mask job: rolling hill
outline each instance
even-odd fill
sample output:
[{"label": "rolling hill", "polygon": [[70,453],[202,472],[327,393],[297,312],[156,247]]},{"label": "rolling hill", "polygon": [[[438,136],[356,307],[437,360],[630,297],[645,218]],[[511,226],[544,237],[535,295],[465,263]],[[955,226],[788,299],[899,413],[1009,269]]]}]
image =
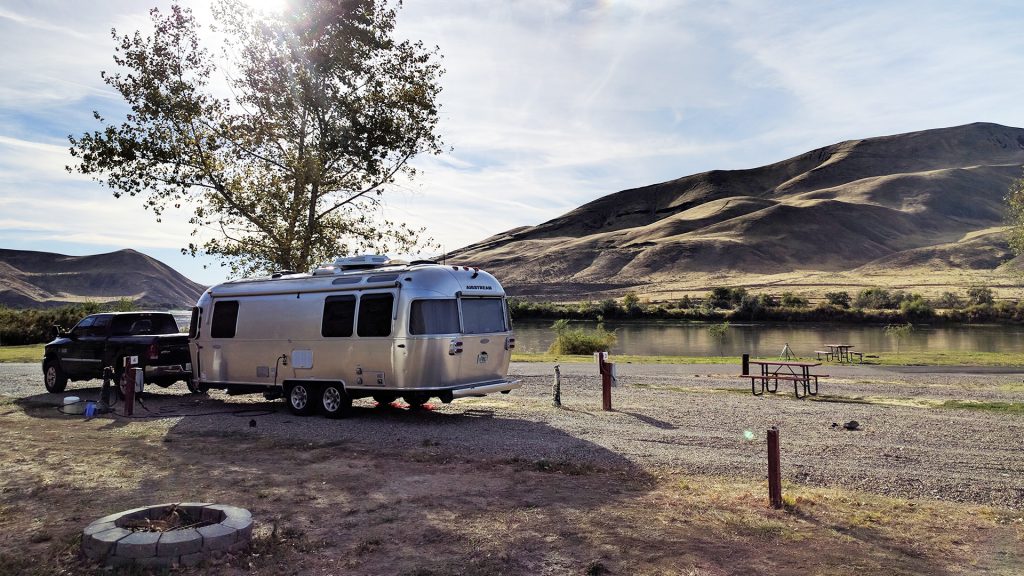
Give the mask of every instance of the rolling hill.
[{"label": "rolling hill", "polygon": [[[842,285],[871,284],[871,278],[893,277],[877,284],[891,284],[900,277],[923,279],[966,272],[970,278],[993,274],[1012,257],[1004,232],[1004,195],[1024,164],[1024,130],[984,123],[842,142],[766,166],[744,170],[716,170],[607,195],[541,225],[513,229],[449,254],[449,260],[486,266],[515,294],[564,298],[612,296],[629,288],[647,294],[706,289],[709,285]],[[916,269],[918,276],[903,274]]]},{"label": "rolling hill", "polygon": [[103,302],[124,298],[135,300],[139,306],[146,308],[185,308],[193,306],[205,287],[189,280],[168,266],[150,257],[130,249],[104,254],[84,256],[71,256],[43,252],[0,249],[0,304],[20,308],[46,307],[86,301]]}]

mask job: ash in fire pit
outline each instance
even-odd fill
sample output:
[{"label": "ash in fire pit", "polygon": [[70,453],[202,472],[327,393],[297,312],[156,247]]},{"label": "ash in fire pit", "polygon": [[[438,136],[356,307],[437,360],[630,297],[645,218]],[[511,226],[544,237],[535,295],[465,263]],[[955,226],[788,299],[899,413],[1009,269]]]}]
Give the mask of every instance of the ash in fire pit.
[{"label": "ash in fire pit", "polygon": [[138,514],[127,515],[116,521],[114,525],[136,532],[166,532],[166,531],[201,527],[216,524],[211,520],[202,520],[200,516],[195,516],[177,504],[170,504],[163,512],[155,511],[137,518]]},{"label": "ash in fire pit", "polygon": [[91,523],[83,532],[82,549],[88,557],[104,561],[108,565],[135,565],[143,567],[193,566],[207,558],[214,557],[228,551],[239,551],[249,546],[254,521],[248,510],[232,506],[203,503],[172,503],[134,509],[103,517]]}]

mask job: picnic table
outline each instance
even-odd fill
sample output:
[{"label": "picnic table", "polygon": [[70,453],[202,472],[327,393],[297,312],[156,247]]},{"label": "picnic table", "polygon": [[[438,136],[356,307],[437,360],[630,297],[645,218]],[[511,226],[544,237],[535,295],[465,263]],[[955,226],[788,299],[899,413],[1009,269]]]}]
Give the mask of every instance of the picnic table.
[{"label": "picnic table", "polygon": [[[845,344],[827,344],[824,346],[830,349],[826,353],[828,358],[836,360],[840,362],[847,362],[852,363],[852,357],[857,356],[861,362],[863,358],[862,353],[850,351],[855,347],[853,345]],[[820,358],[820,351],[815,351],[819,353]]]},{"label": "picnic table", "polygon": [[[810,369],[822,365],[819,362],[765,361],[756,361],[750,360],[749,364],[758,365],[760,369],[759,373],[745,374],[740,376],[751,379],[751,390],[754,395],[763,395],[765,391],[777,393],[779,380],[792,381],[794,385],[794,394],[797,399],[811,395],[818,395],[818,378],[829,376],[824,374],[812,374]],[[760,381],[760,392],[758,391],[756,385]],[[810,389],[813,381],[813,391]],[[774,382],[774,387],[770,386]]]}]

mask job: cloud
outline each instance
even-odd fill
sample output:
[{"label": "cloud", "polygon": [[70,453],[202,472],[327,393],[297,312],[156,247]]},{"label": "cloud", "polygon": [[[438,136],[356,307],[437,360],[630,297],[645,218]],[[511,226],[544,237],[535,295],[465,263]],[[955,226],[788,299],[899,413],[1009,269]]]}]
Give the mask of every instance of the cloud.
[{"label": "cloud", "polygon": [[[406,3],[399,13],[398,34],[440,46],[444,67],[440,131],[452,152],[414,160],[422,174],[385,197],[386,216],[429,228],[427,232],[451,250],[513,227],[538,224],[606,194],[707,170],[756,167],[842,140],[982,121],[1024,126],[1019,96],[1024,90],[1024,14],[1011,2],[938,3],[865,1],[856,3],[638,0],[520,0],[509,2],[436,0]],[[89,114],[95,108],[114,118],[122,103],[100,80],[98,71],[112,68],[111,26],[125,32],[148,26],[147,9],[133,0],[90,3],[12,1],[0,8],[0,50],[11,56],[0,61],[0,191],[0,245],[17,234],[39,239],[39,250],[59,236],[90,244],[112,239],[130,246],[178,247],[189,230],[170,214],[160,226],[132,199],[113,200],[108,189],[62,171],[68,160],[64,135],[98,128]],[[75,229],[81,219],[104,223],[105,228],[88,231]],[[208,20],[208,4],[192,2],[198,17]]]}]

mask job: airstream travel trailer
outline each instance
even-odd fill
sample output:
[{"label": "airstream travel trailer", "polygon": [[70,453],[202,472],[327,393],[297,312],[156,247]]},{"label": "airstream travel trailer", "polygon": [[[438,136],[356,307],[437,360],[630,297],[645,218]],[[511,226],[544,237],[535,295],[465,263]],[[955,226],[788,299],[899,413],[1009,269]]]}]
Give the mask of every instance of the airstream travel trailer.
[{"label": "airstream travel trailer", "polygon": [[354,398],[371,397],[384,404],[401,397],[412,406],[420,406],[434,396],[446,403],[456,398],[508,392],[521,384],[506,377],[514,342],[503,288],[493,276],[479,269],[426,262],[396,263],[383,256],[361,256],[336,261],[309,274],[280,273],[270,277],[232,281],[211,287],[201,296],[191,316],[190,337],[195,382],[200,389],[224,389],[231,393],[263,392],[269,397],[283,396],[292,412],[305,416],[318,409],[329,418],[346,415]]}]

